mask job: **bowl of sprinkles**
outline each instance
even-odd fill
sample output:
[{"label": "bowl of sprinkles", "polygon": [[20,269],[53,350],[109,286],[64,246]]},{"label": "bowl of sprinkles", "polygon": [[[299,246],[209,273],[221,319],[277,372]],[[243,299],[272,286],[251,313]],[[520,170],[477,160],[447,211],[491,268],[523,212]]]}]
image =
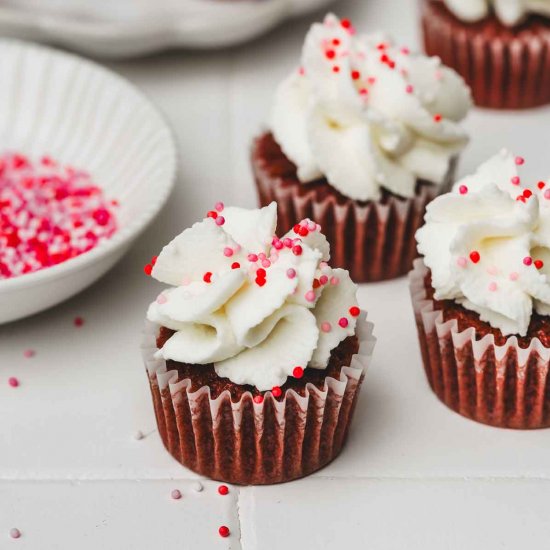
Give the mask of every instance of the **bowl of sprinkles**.
[{"label": "bowl of sprinkles", "polygon": [[52,49],[9,40],[0,40],[0,201],[0,323],[6,323],[36,313],[63,301],[93,283],[119,260],[139,234],[156,215],[167,199],[175,179],[176,157],[171,132],[152,104],[128,82],[98,65]]}]

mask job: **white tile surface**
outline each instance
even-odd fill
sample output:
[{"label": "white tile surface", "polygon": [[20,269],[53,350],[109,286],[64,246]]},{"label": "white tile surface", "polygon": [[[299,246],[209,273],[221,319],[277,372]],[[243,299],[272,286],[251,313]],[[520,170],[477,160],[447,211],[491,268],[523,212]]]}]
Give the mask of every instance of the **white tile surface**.
[{"label": "white tile surface", "polygon": [[[285,544],[287,548],[336,548],[344,540],[349,548],[421,548],[425,550],[448,548],[519,548],[526,532],[535,548],[547,545],[549,523],[542,514],[550,491],[550,431],[512,432],[477,425],[446,410],[430,392],[422,371],[406,280],[362,287],[361,303],[369,309],[379,341],[344,454],[328,468],[307,480],[270,488],[244,488],[239,491],[240,517],[235,503],[225,512],[219,499],[185,501],[182,515],[165,496],[174,478],[190,480],[196,477],[170,458],[159,441],[138,348],[139,334],[146,306],[160,288],[142,274],[142,265],[177,232],[197,220],[216,200],[253,206],[256,199],[248,164],[249,140],[262,128],[276,83],[297,61],[297,55],[310,20],[301,19],[247,47],[222,52],[178,53],[110,65],[139,85],[164,111],[178,138],[182,173],[176,190],[160,218],[114,271],[80,296],[44,314],[0,328],[0,548],[58,549],[101,548],[148,550],[155,548],[225,548],[231,542],[238,549],[238,519],[242,528],[242,548],[262,550]],[[549,175],[544,128],[550,123],[550,107],[517,114],[476,111],[467,122],[473,139],[460,167],[464,173],[505,144],[527,158],[526,172],[533,177]],[[405,43],[418,43],[414,2],[399,0],[346,0],[337,5],[339,14],[353,17],[360,28],[390,30]],[[224,512],[235,528],[229,542],[210,532]],[[18,541],[10,541],[6,532],[15,525],[26,535]],[[8,388],[6,378],[15,375],[22,381],[19,389]],[[84,316],[86,324],[78,330],[71,323],[76,315]],[[138,429],[149,435],[139,442],[132,436]],[[22,356],[28,347],[38,352],[31,360]],[[310,524],[323,527],[312,534]],[[59,536],[63,528],[71,537]]]}]

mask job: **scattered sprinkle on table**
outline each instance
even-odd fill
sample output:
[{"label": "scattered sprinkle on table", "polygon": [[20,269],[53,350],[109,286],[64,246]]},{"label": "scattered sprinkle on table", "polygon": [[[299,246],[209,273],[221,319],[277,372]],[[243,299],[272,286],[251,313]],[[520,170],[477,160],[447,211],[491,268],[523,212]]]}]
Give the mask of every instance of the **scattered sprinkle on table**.
[{"label": "scattered sprinkle on table", "polygon": [[134,439],[137,440],[142,440],[144,437],[144,435],[142,431],[141,430],[137,430],[134,434]]},{"label": "scattered sprinkle on table", "polygon": [[202,492],[203,488],[203,484],[198,481],[194,483],[192,489],[196,492]]},{"label": "scattered sprinkle on table", "polygon": [[17,539],[21,537],[21,532],[16,528],[11,528],[9,532],[9,536],[14,539]]},{"label": "scattered sprinkle on table", "polygon": [[78,316],[74,318],[74,323],[75,327],[82,327],[84,324],[84,320],[82,317]]},{"label": "scattered sprinkle on table", "polygon": [[228,527],[223,525],[221,526],[220,526],[218,531],[220,536],[225,538],[229,536],[230,535],[230,531]]},{"label": "scattered sprinkle on table", "polygon": [[172,489],[171,495],[172,499],[177,500],[181,499],[182,498],[182,494],[180,490],[176,489],[174,489],[173,491]]},{"label": "scattered sprinkle on table", "polygon": [[31,358],[35,356],[36,354],[36,352],[35,351],[31,349],[28,349],[24,351],[23,354],[25,358]]},{"label": "scattered sprinkle on table", "polygon": [[20,276],[62,263],[92,249],[115,233],[117,226],[114,210],[117,201],[108,201],[99,187],[95,185],[87,173],[68,166],[60,165],[49,157],[42,157],[38,162],[18,153],[2,153],[0,157],[0,280]]}]

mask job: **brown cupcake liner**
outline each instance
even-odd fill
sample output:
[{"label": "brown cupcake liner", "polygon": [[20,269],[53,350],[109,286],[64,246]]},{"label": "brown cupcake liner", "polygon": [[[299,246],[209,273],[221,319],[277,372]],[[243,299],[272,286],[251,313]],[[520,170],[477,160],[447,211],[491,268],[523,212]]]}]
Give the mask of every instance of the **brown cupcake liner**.
[{"label": "brown cupcake liner", "polygon": [[477,341],[474,327],[460,332],[456,319],[444,322],[442,312],[435,309],[433,300],[428,296],[425,286],[425,279],[429,271],[419,258],[409,276],[412,300],[419,337],[423,362],[430,386],[439,399],[454,411],[475,421],[502,428],[533,429],[550,427],[550,349],[543,346],[539,339],[535,337],[528,348],[520,348],[516,336],[509,337],[503,346],[496,345],[493,335],[489,334]]},{"label": "brown cupcake liner", "polygon": [[347,269],[355,282],[363,283],[387,280],[406,275],[412,267],[413,261],[418,255],[414,236],[417,230],[422,226],[427,205],[437,196],[450,190],[456,169],[457,159],[453,159],[444,183],[438,186],[419,181],[419,192],[415,197],[408,199],[391,196],[384,202],[373,202],[361,203],[334,193],[320,193],[315,189],[308,190],[307,184],[270,175],[265,160],[257,158],[255,145],[253,152],[253,168],[261,206],[266,206],[274,200],[278,206],[278,228],[283,232],[289,231],[300,219],[309,218],[320,224],[331,246],[331,266]]},{"label": "brown cupcake liner", "polygon": [[475,103],[480,106],[498,109],[522,109],[544,105],[550,102],[550,23],[542,18],[533,16],[524,24],[515,28],[504,27],[494,15],[481,22],[470,24],[461,22],[440,2],[432,0],[423,0],[422,21],[425,49],[428,55],[440,57],[443,63],[457,71],[464,78],[471,88]]},{"label": "brown cupcake liner", "polygon": [[358,320],[356,332],[360,343],[359,352],[353,356],[350,366],[342,368],[339,379],[327,377],[322,391],[312,384],[307,384],[304,397],[292,390],[287,390],[282,400],[277,400],[267,391],[261,404],[255,403],[250,392],[245,393],[238,402],[232,402],[229,392],[224,392],[215,399],[211,397],[210,389],[206,386],[192,392],[190,379],[179,380],[177,371],[169,371],[164,360],[155,358],[158,326],[147,322],[142,345],[142,352],[147,370],[159,432],[166,449],[178,461],[193,471],[216,480],[237,484],[269,484],[289,481],[308,475],[330,463],[341,451],[346,438],[362,382],[374,348],[373,325],[366,322],[366,316],[363,312]]}]

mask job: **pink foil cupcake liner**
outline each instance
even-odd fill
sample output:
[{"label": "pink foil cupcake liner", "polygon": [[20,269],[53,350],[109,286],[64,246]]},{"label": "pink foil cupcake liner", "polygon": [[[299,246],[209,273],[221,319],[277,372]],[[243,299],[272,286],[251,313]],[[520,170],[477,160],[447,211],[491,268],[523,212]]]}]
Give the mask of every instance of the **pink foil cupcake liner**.
[{"label": "pink foil cupcake liner", "polygon": [[417,259],[409,278],[412,300],[419,337],[423,362],[430,387],[443,403],[456,412],[475,421],[502,428],[531,429],[550,427],[550,349],[543,346],[539,339],[534,338],[528,348],[520,348],[516,336],[509,337],[503,346],[496,345],[493,336],[489,334],[477,341],[474,327],[459,333],[457,320],[444,321],[442,313],[434,308],[434,301],[426,294],[425,279],[429,272],[422,260]]},{"label": "pink foil cupcake liner", "polygon": [[412,267],[414,259],[418,256],[415,238],[416,231],[422,226],[427,205],[437,196],[451,189],[458,159],[453,160],[444,183],[438,186],[419,181],[419,193],[411,199],[389,196],[385,202],[371,202],[361,203],[343,197],[335,192],[320,193],[317,189],[308,189],[308,185],[271,175],[262,161],[253,154],[254,173],[261,206],[266,206],[276,200],[278,207],[278,226],[283,232],[290,231],[296,222],[308,217],[320,224],[331,246],[331,265],[349,270],[352,280],[358,283],[382,281],[406,275]]},{"label": "pink foil cupcake liner", "polygon": [[190,379],[178,380],[177,370],[168,371],[165,360],[155,358],[158,326],[147,322],[142,345],[142,352],[148,375],[159,432],[166,449],[176,460],[197,473],[218,480],[236,484],[270,484],[288,481],[308,475],[329,463],[339,454],[345,441],[363,379],[374,348],[373,325],[366,322],[366,316],[363,312],[358,320],[357,333],[360,343],[359,352],[354,355],[350,365],[342,368],[339,379],[327,377],[323,391],[311,384],[306,385],[305,397],[289,389],[280,402],[267,392],[262,403],[254,403],[251,393],[245,393],[238,402],[232,402],[229,392],[224,392],[213,400],[208,387],[203,387],[192,393]]}]

